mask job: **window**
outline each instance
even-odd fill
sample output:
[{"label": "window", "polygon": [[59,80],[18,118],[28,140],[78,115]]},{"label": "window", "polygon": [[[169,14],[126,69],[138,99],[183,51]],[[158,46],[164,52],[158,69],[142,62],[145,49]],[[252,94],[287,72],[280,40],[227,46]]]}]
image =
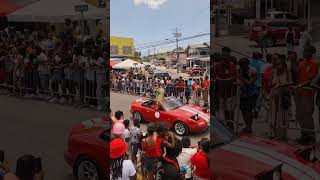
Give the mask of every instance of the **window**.
[{"label": "window", "polygon": [[123,46],[122,51],[123,54],[127,55],[132,54],[132,47],[130,46]]},{"label": "window", "polygon": [[114,55],[118,54],[119,53],[118,50],[118,46],[112,45],[110,49],[110,53]]}]

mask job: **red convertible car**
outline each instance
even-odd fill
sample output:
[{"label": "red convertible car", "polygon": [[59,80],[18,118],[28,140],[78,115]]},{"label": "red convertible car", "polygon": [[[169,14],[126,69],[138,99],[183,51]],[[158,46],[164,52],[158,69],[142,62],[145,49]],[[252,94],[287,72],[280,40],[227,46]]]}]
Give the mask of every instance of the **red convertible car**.
[{"label": "red convertible car", "polygon": [[232,133],[213,117],[211,120],[211,132],[212,150],[210,155],[212,171],[214,179],[253,180],[315,180],[320,179],[320,163],[317,157],[315,147],[298,147],[284,142],[262,138],[247,134],[236,135]]},{"label": "red convertible car", "polygon": [[108,164],[107,164],[109,143],[108,139],[110,138],[110,121],[107,121],[103,118],[94,119],[82,122],[71,129],[68,140],[68,145],[67,149],[64,154],[65,161],[73,168],[73,173],[76,179],[81,179],[86,178],[92,180],[102,180],[106,179],[107,175]]},{"label": "red convertible car", "polygon": [[210,117],[209,112],[205,108],[189,104],[185,105],[179,100],[174,97],[167,97],[160,102],[158,106],[153,99],[139,99],[133,102],[132,102],[130,111],[135,119],[137,119],[141,122],[159,122],[159,121],[163,122],[167,122],[170,128],[174,129],[175,132],[179,135],[185,135],[189,133],[197,133],[205,131],[209,125],[209,121]]}]

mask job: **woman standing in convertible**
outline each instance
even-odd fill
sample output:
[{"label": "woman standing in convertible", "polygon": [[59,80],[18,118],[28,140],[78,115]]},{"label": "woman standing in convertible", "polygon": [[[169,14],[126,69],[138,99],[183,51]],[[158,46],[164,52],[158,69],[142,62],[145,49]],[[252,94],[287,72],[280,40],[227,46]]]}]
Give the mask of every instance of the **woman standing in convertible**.
[{"label": "woman standing in convertible", "polygon": [[164,89],[163,89],[161,84],[159,83],[158,82],[157,88],[155,90],[155,100],[157,105],[159,105],[159,102],[163,100],[162,99],[164,98]]}]

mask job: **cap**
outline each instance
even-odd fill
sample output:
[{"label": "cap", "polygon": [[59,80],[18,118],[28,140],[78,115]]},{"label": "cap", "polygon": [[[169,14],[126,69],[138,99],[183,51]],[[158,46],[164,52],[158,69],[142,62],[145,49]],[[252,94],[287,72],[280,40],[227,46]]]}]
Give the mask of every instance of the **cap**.
[{"label": "cap", "polygon": [[110,157],[111,159],[115,159],[120,157],[126,153],[127,149],[126,145],[123,141],[123,140],[119,138],[116,138],[112,140],[110,144]]},{"label": "cap", "polygon": [[124,134],[125,128],[124,124],[121,122],[117,122],[113,125],[111,133],[116,135],[120,135]]}]

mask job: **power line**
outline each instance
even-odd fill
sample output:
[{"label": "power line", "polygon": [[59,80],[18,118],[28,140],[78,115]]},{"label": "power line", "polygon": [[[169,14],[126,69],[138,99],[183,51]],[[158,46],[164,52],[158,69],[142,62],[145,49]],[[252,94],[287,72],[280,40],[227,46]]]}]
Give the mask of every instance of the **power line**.
[{"label": "power line", "polygon": [[[170,40],[171,39],[167,39],[167,41],[159,43],[156,43],[144,46],[137,46],[136,49],[144,49],[160,46],[166,45],[174,43],[176,43],[176,41],[172,39]],[[189,36],[182,38],[179,39],[179,41],[183,41],[187,40],[201,37],[210,35],[210,33],[200,33],[202,34],[198,34],[190,36]]]}]

